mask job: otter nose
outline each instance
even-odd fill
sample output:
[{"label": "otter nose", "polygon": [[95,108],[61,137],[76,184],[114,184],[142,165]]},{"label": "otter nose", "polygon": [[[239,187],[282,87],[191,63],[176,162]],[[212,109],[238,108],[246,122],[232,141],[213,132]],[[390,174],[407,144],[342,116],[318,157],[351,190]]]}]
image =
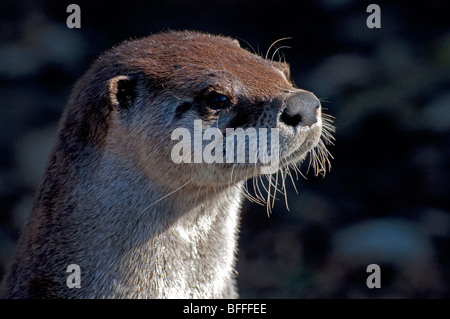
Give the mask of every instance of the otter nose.
[{"label": "otter nose", "polygon": [[303,92],[296,93],[292,95],[287,99],[285,108],[284,109],[280,116],[280,121],[285,124],[289,126],[295,127],[300,126],[310,126],[317,122],[317,117],[318,113],[317,111],[320,107],[320,101],[312,93],[305,91],[301,91]]}]

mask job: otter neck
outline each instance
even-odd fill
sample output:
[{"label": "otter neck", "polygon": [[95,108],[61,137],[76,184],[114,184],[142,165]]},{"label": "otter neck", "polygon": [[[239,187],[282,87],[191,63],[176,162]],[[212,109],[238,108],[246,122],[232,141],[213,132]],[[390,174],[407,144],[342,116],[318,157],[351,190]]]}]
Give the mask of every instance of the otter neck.
[{"label": "otter neck", "polygon": [[[108,154],[104,154],[88,179],[84,177],[71,197],[79,200],[73,204],[76,208],[71,213],[70,220],[75,221],[72,227],[84,230],[77,233],[75,243],[78,252],[72,252],[73,260],[69,263],[78,263],[85,274],[85,290],[92,289],[91,296],[96,297],[167,297],[171,298],[216,297],[234,297],[235,292],[230,290],[232,286],[240,203],[242,183],[217,189],[196,189],[191,185],[181,185],[176,189],[161,188],[143,174],[135,164],[128,159]],[[194,283],[205,285],[198,292],[187,288]],[[104,287],[102,292],[97,291],[95,287]],[[224,286],[224,282],[230,285]]]}]

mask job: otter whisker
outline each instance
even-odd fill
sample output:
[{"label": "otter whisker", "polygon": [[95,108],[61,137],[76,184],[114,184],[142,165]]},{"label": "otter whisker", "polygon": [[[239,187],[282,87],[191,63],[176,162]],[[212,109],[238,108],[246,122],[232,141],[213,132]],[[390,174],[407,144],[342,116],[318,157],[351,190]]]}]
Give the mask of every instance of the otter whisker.
[{"label": "otter whisker", "polygon": [[[256,193],[256,197],[251,194],[248,188],[248,181],[250,177],[255,176],[255,171],[254,172],[253,174],[249,176],[249,174],[247,170],[246,169],[245,179],[246,181],[244,185],[244,190],[243,188],[244,196],[250,201],[259,204],[263,204],[260,197],[259,199]],[[254,179],[252,178],[253,184],[254,189]],[[255,168],[253,169],[255,170]]]},{"label": "otter whisker", "polygon": [[258,198],[260,198],[263,204],[266,204],[266,199],[263,195],[259,183],[260,185],[261,180],[261,176],[259,175],[254,175],[253,179],[254,181],[254,187],[256,194],[257,192]]},{"label": "otter whisker", "polygon": [[257,177],[253,177],[253,187],[258,198],[262,204],[263,205],[267,204],[266,203],[266,200],[261,191],[261,189],[259,185],[260,180],[261,179]]},{"label": "otter whisker", "polygon": [[[281,49],[286,48],[290,49],[292,47],[288,46],[280,46],[282,47],[277,48],[273,54],[271,60],[273,61],[275,54]],[[281,60],[281,58],[279,55],[279,60]]]},{"label": "otter whisker", "polygon": [[[296,173],[296,178],[298,179],[298,175],[297,174],[298,174],[304,178],[306,180],[308,180],[307,176],[301,171],[301,166],[300,168],[301,163],[296,163],[291,166],[293,168]],[[309,151],[308,153],[310,153]]]},{"label": "otter whisker", "polygon": [[295,191],[298,196],[299,193],[297,189],[296,184],[293,178],[291,171],[291,166],[289,166],[286,170],[290,178]]},{"label": "otter whisker", "polygon": [[160,198],[142,210],[140,213],[141,214],[155,204],[168,197],[180,190],[191,182],[193,180],[188,180],[186,183],[177,188],[173,191]]},{"label": "otter whisker", "polygon": [[[194,206],[196,206],[197,200],[200,193],[200,191],[202,188],[201,184],[198,188],[199,188],[197,192],[196,196],[194,200]],[[215,185],[213,188],[216,193],[216,190]]]},{"label": "otter whisker", "polygon": [[233,163],[230,176],[230,185],[234,185],[233,177],[233,173],[235,169],[236,165],[236,163]]},{"label": "otter whisker", "polygon": [[259,55],[259,51],[258,53],[254,48],[249,42],[242,38],[238,37],[235,38],[244,42],[250,47],[254,54]]},{"label": "otter whisker", "polygon": [[250,193],[248,189],[248,178],[245,183],[244,190],[243,189],[244,195],[244,197],[248,199],[250,202],[254,202],[255,203],[260,204],[260,201],[251,194]]},{"label": "otter whisker", "polygon": [[[321,103],[323,102],[326,103],[332,103],[329,101],[325,99],[327,98],[318,98]],[[323,110],[327,110],[327,108],[322,107]]]},{"label": "otter whisker", "polygon": [[[260,187],[259,189],[258,179],[254,177],[253,180],[253,186],[260,202],[262,205],[266,204],[266,200],[265,199],[261,192]],[[258,168],[258,154],[260,153],[259,144],[258,147],[255,157],[253,168],[253,176],[255,176],[259,175]]]},{"label": "otter whisker", "polygon": [[274,194],[273,192],[273,194],[272,209],[274,206],[274,200],[276,199],[276,195],[278,191],[277,186],[278,188],[278,181],[279,171],[277,171],[275,175]]},{"label": "otter whisker", "polygon": [[[272,187],[271,179],[272,179],[271,175],[266,176],[267,180],[268,178],[269,183],[268,187],[269,187],[267,192],[266,209],[267,215],[269,218],[272,212],[272,208],[270,203],[271,197],[271,185]],[[270,181],[269,179],[270,177]]]},{"label": "otter whisker", "polygon": [[[287,191],[285,182],[287,174],[284,168],[281,168],[282,182],[282,186],[284,191],[285,203],[287,210],[290,211],[289,205],[288,204]],[[285,169],[288,170],[288,168]]]},{"label": "otter whisker", "polygon": [[266,53],[265,57],[266,61],[268,58],[268,54],[269,54],[272,47],[277,43],[281,41],[286,40],[292,39],[292,37],[284,37],[286,38],[281,38],[273,42],[269,47]]}]

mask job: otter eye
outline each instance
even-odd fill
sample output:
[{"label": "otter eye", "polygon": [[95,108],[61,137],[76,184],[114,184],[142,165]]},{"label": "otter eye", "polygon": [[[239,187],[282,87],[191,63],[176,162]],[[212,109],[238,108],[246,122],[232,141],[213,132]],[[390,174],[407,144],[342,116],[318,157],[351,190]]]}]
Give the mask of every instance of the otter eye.
[{"label": "otter eye", "polygon": [[229,106],[230,105],[230,101],[228,97],[224,95],[215,93],[217,94],[214,94],[210,97],[209,106],[214,109],[223,109]]}]

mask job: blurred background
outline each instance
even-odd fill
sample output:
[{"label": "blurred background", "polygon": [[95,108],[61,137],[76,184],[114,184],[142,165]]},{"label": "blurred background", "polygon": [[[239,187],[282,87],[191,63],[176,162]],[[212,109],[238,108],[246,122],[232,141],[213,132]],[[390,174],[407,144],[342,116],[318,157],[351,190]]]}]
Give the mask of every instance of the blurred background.
[{"label": "blurred background", "polygon": [[[265,207],[245,202],[242,218],[237,267],[240,296],[246,298],[450,298],[450,33],[448,11],[444,0],[414,1],[373,1],[381,7],[381,29],[369,29],[366,25],[368,2],[347,0],[289,1],[285,0],[225,1],[188,0],[150,1],[50,1],[2,0],[0,4],[0,279],[3,275],[30,209],[56,134],[57,123],[74,84],[99,54],[122,41],[169,29],[191,29],[231,36],[240,40],[241,45],[264,55],[274,40],[286,37],[293,37],[277,45],[290,47],[279,50],[290,64],[293,78],[298,87],[312,91],[320,98],[328,113],[336,117],[336,143],[329,148],[334,157],[331,170],[324,179],[307,172],[307,162],[301,166],[306,177],[295,182],[298,194],[289,186],[289,212],[281,195],[269,219]],[[74,2],[81,7],[81,29],[68,29],[66,6]],[[368,289],[366,267],[373,263],[381,266],[381,289]]]}]

